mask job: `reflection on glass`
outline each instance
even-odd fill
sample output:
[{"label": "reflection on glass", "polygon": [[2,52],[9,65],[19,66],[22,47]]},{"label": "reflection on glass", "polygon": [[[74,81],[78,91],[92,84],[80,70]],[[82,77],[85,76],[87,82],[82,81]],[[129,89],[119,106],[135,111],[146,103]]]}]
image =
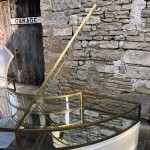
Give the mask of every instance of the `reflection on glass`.
[{"label": "reflection on glass", "polygon": [[7,84],[7,74],[9,65],[13,57],[13,56],[9,50],[4,46],[0,43],[0,86],[3,87],[1,86],[6,86]]}]

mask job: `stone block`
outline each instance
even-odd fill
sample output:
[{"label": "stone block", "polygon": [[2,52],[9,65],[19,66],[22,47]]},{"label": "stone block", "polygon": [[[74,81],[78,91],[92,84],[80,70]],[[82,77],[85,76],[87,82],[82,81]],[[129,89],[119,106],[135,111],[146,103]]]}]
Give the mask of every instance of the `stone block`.
[{"label": "stone block", "polygon": [[81,0],[52,0],[53,10],[54,11],[60,11],[68,9],[72,9],[81,7]]},{"label": "stone block", "polygon": [[73,56],[74,56],[76,60],[81,59],[81,60],[87,58],[89,58],[89,54],[87,50],[86,51],[84,50],[77,50],[79,51],[75,51],[73,52]]},{"label": "stone block", "polygon": [[102,23],[97,26],[98,29],[107,30],[114,30],[112,31],[116,30],[120,30],[119,29],[121,30],[122,28],[122,24],[120,23]]},{"label": "stone block", "polygon": [[150,66],[150,52],[144,51],[137,51],[133,50],[129,50],[125,52],[123,56],[123,62],[126,63],[135,64],[139,64],[145,66]]},{"label": "stone block", "polygon": [[50,0],[41,0],[40,7],[41,7],[41,11],[51,11],[52,9],[52,1]]},{"label": "stone block", "polygon": [[131,10],[132,6],[131,4],[126,4],[122,6],[121,9],[122,10]]},{"label": "stone block", "polygon": [[150,10],[143,10],[141,16],[144,18],[150,18]]},{"label": "stone block", "polygon": [[72,25],[77,25],[78,23],[78,15],[70,15],[69,18],[69,24]]},{"label": "stone block", "polygon": [[77,43],[76,41],[73,47],[75,49],[81,49],[81,41],[77,41]]},{"label": "stone block", "polygon": [[84,32],[80,32],[80,33],[77,37],[76,39],[79,40],[92,40],[92,37],[88,34],[90,33]]},{"label": "stone block", "polygon": [[65,36],[72,35],[72,27],[66,27],[64,28],[53,28],[53,35],[56,36]]},{"label": "stone block", "polygon": [[147,2],[147,8],[150,8],[150,2]]},{"label": "stone block", "polygon": [[118,5],[114,3],[107,8],[109,11],[120,11],[121,9],[121,5]]},{"label": "stone block", "polygon": [[136,92],[142,94],[150,95],[150,88],[148,88],[144,85],[140,85],[142,86],[138,86],[136,89]]},{"label": "stone block", "polygon": [[52,68],[56,62],[60,54],[56,54],[52,53],[48,54],[50,53],[46,53],[44,56],[45,60],[45,71],[46,69],[45,74],[47,75]]},{"label": "stone block", "polygon": [[149,73],[150,75],[150,68],[149,67],[145,67],[131,66],[126,66],[126,71],[125,76],[129,78],[138,79],[144,79],[149,80],[150,78]]},{"label": "stone block", "polygon": [[110,1],[98,0],[95,0],[95,3],[99,6],[103,6],[101,7],[110,5],[114,2]]},{"label": "stone block", "polygon": [[121,35],[119,36],[115,36],[114,40],[118,40],[123,41],[125,40],[125,36]]},{"label": "stone block", "polygon": [[145,33],[145,39],[148,43],[150,40],[150,33]]},{"label": "stone block", "polygon": [[46,92],[52,94],[56,94],[58,90],[58,87],[59,81],[55,79],[47,81],[50,82],[46,84],[48,84],[46,88],[45,89]]},{"label": "stone block", "polygon": [[84,90],[84,86],[79,85],[81,86],[75,85],[73,85],[73,88],[75,92],[83,91]]},{"label": "stone block", "polygon": [[135,36],[139,34],[139,31],[135,29],[136,30],[128,30],[124,33],[127,35],[129,35],[134,36],[135,34]]},{"label": "stone block", "polygon": [[131,21],[128,19],[119,19],[119,23],[122,23],[127,24]]},{"label": "stone block", "polygon": [[150,23],[150,18],[146,18],[146,20],[146,21],[145,20],[145,19],[142,19],[146,22],[147,22]]},{"label": "stone block", "polygon": [[113,49],[118,48],[118,44],[119,46],[118,41],[100,41],[100,43],[99,47],[102,48],[109,48]]},{"label": "stone block", "polygon": [[123,35],[126,34],[122,31],[111,31],[110,30],[109,35]]},{"label": "stone block", "polygon": [[114,14],[117,15],[130,15],[130,11],[128,10],[121,10],[119,11],[115,11]]},{"label": "stone block", "polygon": [[114,36],[104,36],[103,40],[104,38],[104,40],[109,41],[114,40]]},{"label": "stone block", "polygon": [[87,72],[83,70],[78,70],[77,73],[76,78],[83,81],[87,80]]},{"label": "stone block", "polygon": [[90,55],[92,59],[97,60],[105,61],[109,62],[116,61],[120,59],[122,54],[122,51],[116,50],[115,51],[113,50],[97,49],[91,49],[91,51]]},{"label": "stone block", "polygon": [[90,8],[85,8],[85,10],[84,11],[88,13],[90,10]]},{"label": "stone block", "polygon": [[113,66],[115,65],[110,65],[99,63],[94,64],[96,65],[96,70],[101,73],[111,73],[114,74],[117,70],[118,72],[118,67]]},{"label": "stone block", "polygon": [[78,69],[87,70],[91,67],[95,66],[94,65],[94,61],[92,60],[88,60],[84,62],[86,63],[83,65],[78,67]]},{"label": "stone block", "polygon": [[85,64],[85,60],[78,60],[78,66],[83,66]]},{"label": "stone block", "polygon": [[57,54],[61,53],[65,46],[64,44],[63,46],[62,39],[59,37],[50,37],[46,38],[43,40],[45,52],[47,51],[45,50],[49,50],[48,53],[51,53],[47,55],[49,56],[50,54],[50,57],[52,53],[56,53]]},{"label": "stone block", "polygon": [[70,68],[78,66],[78,62],[76,61],[65,61],[64,66]]},{"label": "stone block", "polygon": [[91,24],[92,25],[100,23],[100,16],[90,16],[90,17],[86,24]]},{"label": "stone block", "polygon": [[94,46],[102,48],[109,48],[114,49],[118,48],[119,45],[118,41],[91,41],[87,44],[92,47]]},{"label": "stone block", "polygon": [[114,22],[118,22],[119,20],[120,19],[112,18],[105,18],[107,19],[102,19],[103,22],[108,22],[109,23]]},{"label": "stone block", "polygon": [[88,46],[92,46],[91,47],[95,46],[99,46],[100,42],[98,41],[89,41]]},{"label": "stone block", "polygon": [[59,90],[64,91],[71,91],[71,89],[72,88],[68,87],[59,86]]},{"label": "stone block", "polygon": [[123,46],[121,46],[125,49],[129,49],[129,50],[133,49],[137,50],[135,49],[140,50],[146,50],[150,51],[149,46],[150,48],[150,43],[140,42],[123,42]]},{"label": "stone block", "polygon": [[130,20],[130,16],[128,15],[119,15],[115,16],[115,18],[120,19],[126,19]]},{"label": "stone block", "polygon": [[69,84],[80,86],[84,86],[86,84],[84,83],[86,82],[77,80],[73,80],[68,82],[71,83]]},{"label": "stone block", "polygon": [[82,41],[82,47],[87,47],[88,43],[88,41]]},{"label": "stone block", "polygon": [[70,87],[71,89],[72,85],[69,83],[61,83],[62,86],[66,87]]},{"label": "stone block", "polygon": [[84,26],[82,30],[85,31],[91,31],[91,26],[89,25],[85,25],[87,26]]},{"label": "stone block", "polygon": [[105,13],[105,17],[108,18],[114,18],[116,16],[112,13]]},{"label": "stone block", "polygon": [[94,40],[100,41],[104,39],[104,37],[102,36],[97,36],[93,37],[93,41]]},{"label": "stone block", "polygon": [[148,22],[145,24],[146,28],[150,28],[150,23]]},{"label": "stone block", "polygon": [[65,12],[50,12],[49,11],[45,12],[42,16],[42,23],[45,25],[58,25],[67,24],[68,20],[68,17],[63,13]]},{"label": "stone block", "polygon": [[109,35],[109,32],[107,31],[102,30],[98,30],[96,31],[92,31],[90,32],[90,36],[94,36],[93,37],[100,35],[98,36]]},{"label": "stone block", "polygon": [[129,0],[118,0],[114,2],[117,4],[128,4],[129,2]]},{"label": "stone block", "polygon": [[144,37],[140,36],[127,36],[126,39],[127,41],[131,41],[144,42],[145,41]]},{"label": "stone block", "polygon": [[97,29],[98,28],[94,25],[93,27],[92,25],[92,31],[96,31]]}]

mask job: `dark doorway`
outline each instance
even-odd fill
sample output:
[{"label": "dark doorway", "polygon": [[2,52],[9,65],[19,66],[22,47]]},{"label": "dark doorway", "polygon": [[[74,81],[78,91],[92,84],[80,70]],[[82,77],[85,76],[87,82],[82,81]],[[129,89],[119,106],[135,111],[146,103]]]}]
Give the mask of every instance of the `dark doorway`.
[{"label": "dark doorway", "polygon": [[[12,63],[10,71],[10,75],[14,76],[18,82],[25,84],[32,85],[40,85],[43,83],[44,79],[44,61],[43,46],[42,37],[43,39],[42,30],[42,25],[40,24],[27,24],[23,25],[10,25],[11,27],[11,36],[8,43],[7,44],[9,48],[13,51],[15,57]],[[10,18],[15,18],[34,17],[39,17],[41,16],[40,7],[40,0],[11,0],[9,1],[10,13]]]}]

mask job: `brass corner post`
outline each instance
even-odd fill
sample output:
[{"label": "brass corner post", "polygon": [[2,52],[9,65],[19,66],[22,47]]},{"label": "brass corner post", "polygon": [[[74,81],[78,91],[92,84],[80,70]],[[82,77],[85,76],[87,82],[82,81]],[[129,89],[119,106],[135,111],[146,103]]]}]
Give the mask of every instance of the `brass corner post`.
[{"label": "brass corner post", "polygon": [[20,134],[17,130],[15,133],[16,140],[17,150],[22,150],[22,142],[21,141]]},{"label": "brass corner post", "polygon": [[[48,81],[52,76],[61,61],[71,45],[75,39],[82,28],[88,20],[92,13],[96,7],[96,5],[95,3],[87,15],[83,20],[81,24],[80,25],[71,39],[65,48],[56,62],[51,70],[47,76],[45,80],[41,86],[37,91],[34,98],[33,97],[33,101],[32,103],[28,108],[24,115],[23,116],[19,121],[16,126],[16,128],[19,128],[21,124],[26,117],[30,111],[31,106],[32,108],[33,103],[36,103],[38,98],[42,96],[41,95],[43,89]],[[57,73],[58,75],[58,72]]]}]

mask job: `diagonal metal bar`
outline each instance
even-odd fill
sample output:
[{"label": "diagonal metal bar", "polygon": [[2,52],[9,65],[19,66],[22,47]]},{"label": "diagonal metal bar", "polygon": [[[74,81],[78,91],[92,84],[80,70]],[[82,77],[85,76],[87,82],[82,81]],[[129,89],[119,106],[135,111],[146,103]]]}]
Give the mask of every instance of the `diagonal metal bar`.
[{"label": "diagonal metal bar", "polygon": [[61,61],[71,45],[75,39],[82,28],[88,20],[92,13],[96,7],[96,5],[95,3],[87,15],[83,20],[79,27],[78,28],[73,36],[69,42],[60,56],[56,62],[51,70],[47,76],[45,80],[41,86],[37,91],[34,98],[32,103],[28,108],[24,115],[23,116],[18,122],[15,128],[16,128],[16,129],[20,127],[21,124],[26,117],[30,111],[31,108],[34,103],[36,103],[39,98],[41,99],[42,97],[43,96],[39,94],[41,94],[43,89],[48,81],[51,77],[55,71],[57,67]]},{"label": "diagonal metal bar", "polygon": [[91,9],[90,11],[84,19],[81,24],[78,28],[73,36],[67,45],[62,53],[58,59],[49,73],[45,80],[41,86],[37,91],[35,95],[34,100],[39,96],[39,94],[42,90],[46,84],[49,79],[52,75],[57,67],[61,61],[63,57],[64,56],[71,45],[80,31],[84,25],[88,20],[96,6],[96,3]]}]

